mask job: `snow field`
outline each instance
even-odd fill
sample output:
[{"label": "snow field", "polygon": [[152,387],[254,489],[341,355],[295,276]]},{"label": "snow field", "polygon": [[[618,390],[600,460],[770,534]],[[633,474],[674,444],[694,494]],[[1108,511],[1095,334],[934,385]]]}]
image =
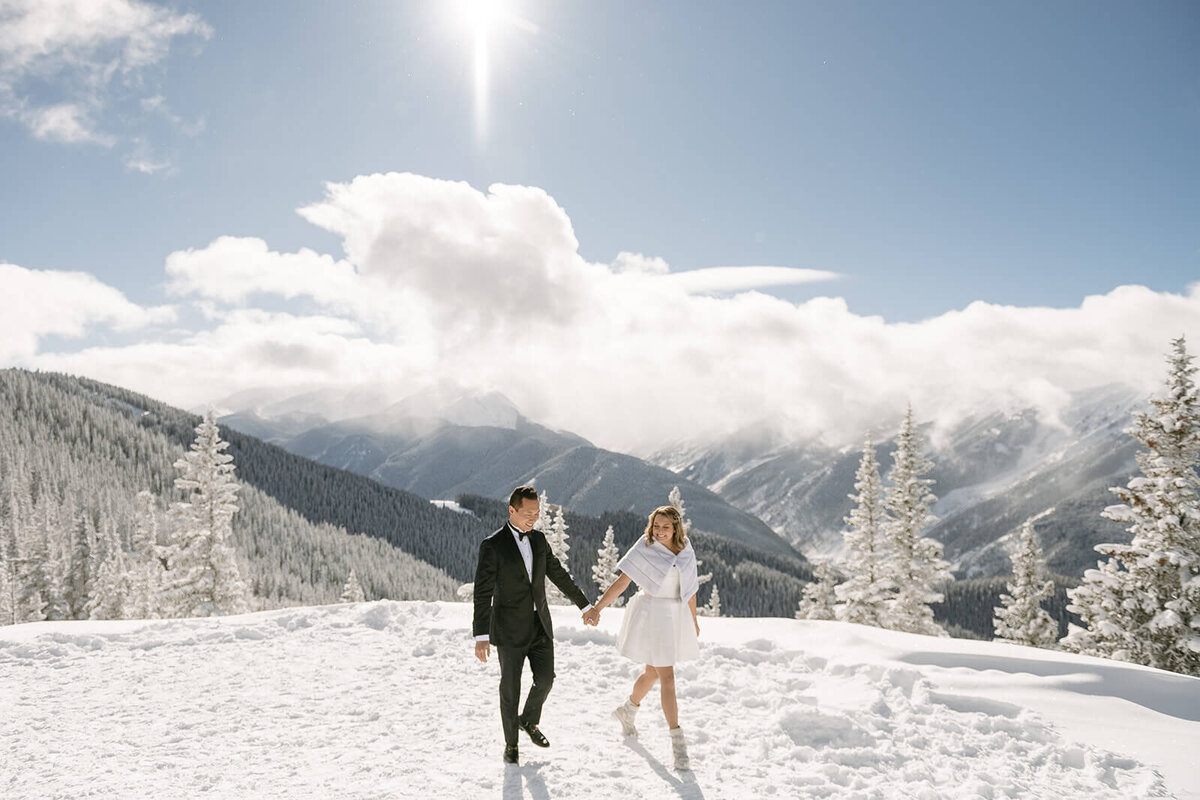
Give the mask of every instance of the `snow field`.
[{"label": "snow field", "polygon": [[[1200,797],[1200,777],[1192,760],[1200,735],[1200,680],[1117,664],[1099,692],[1087,668],[1112,662],[1008,646],[924,637],[839,624],[782,620],[702,619],[701,658],[676,669],[682,723],[690,741],[693,772],[674,772],[656,690],[638,713],[639,739],[624,739],[608,713],[624,699],[639,668],[617,655],[613,645],[622,610],[607,609],[598,628],[583,627],[574,609],[555,608],[557,677],[541,723],[553,747],[541,751],[523,738],[521,767],[502,765],[495,656],[486,666],[472,658],[468,603],[383,602],[300,608],[200,620],[42,623],[0,628],[0,795],[11,800],[94,797],[146,798],[580,798],[1074,798]],[[1071,720],[1081,705],[1095,730],[1139,726],[1120,750],[1100,746]],[[1011,653],[1030,654],[1018,671],[1004,671]]]}]

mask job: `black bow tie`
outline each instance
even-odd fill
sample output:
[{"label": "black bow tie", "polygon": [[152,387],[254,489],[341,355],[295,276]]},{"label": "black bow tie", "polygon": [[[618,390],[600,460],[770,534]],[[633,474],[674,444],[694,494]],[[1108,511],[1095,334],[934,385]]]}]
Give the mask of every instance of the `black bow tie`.
[{"label": "black bow tie", "polygon": [[520,530],[514,526],[513,529],[517,535],[519,539],[523,540],[528,537],[528,532]]}]

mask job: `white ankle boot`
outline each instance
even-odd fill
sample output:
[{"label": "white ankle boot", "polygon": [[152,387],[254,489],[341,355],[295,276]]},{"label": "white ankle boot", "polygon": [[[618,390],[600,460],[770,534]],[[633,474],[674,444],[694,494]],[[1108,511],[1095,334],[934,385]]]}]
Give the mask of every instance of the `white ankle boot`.
[{"label": "white ankle boot", "polygon": [[612,717],[621,723],[624,736],[637,736],[637,731],[634,724],[634,720],[639,706],[633,703],[632,700],[627,698],[625,702],[612,712]]},{"label": "white ankle boot", "polygon": [[687,749],[686,741],[682,730],[679,726],[669,730],[670,735],[674,762],[674,768],[677,770],[686,770],[690,769],[690,762]]}]

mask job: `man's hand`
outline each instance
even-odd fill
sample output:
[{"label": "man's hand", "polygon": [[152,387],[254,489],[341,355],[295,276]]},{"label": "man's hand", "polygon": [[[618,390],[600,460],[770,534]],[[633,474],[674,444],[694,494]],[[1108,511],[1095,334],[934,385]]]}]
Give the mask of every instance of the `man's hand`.
[{"label": "man's hand", "polygon": [[600,610],[594,607],[582,614],[582,618],[585,624],[594,626],[598,624],[600,616]]},{"label": "man's hand", "polygon": [[485,663],[490,655],[490,641],[475,641],[475,655],[478,660]]}]

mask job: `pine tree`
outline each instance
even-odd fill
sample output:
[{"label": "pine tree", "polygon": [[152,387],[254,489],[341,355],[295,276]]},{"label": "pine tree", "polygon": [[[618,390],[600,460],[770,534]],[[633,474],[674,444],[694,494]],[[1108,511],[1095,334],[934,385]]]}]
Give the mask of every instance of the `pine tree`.
[{"label": "pine tree", "polygon": [[548,500],[547,492],[544,489],[539,495],[539,515],[534,525],[534,529],[539,530],[546,534],[549,539],[550,529],[553,523],[553,507]]},{"label": "pine tree", "polygon": [[108,520],[101,530],[97,548],[101,553],[92,596],[85,608],[90,619],[123,619],[125,615],[124,606],[129,590],[129,582],[123,553],[115,526],[112,522]]},{"label": "pine tree", "polygon": [[1183,337],[1173,341],[1165,392],[1151,399],[1151,411],[1137,413],[1128,432],[1146,447],[1136,455],[1142,475],[1133,477],[1125,486],[1111,489],[1123,502],[1105,509],[1103,517],[1127,524],[1132,537],[1130,544],[1100,544],[1095,549],[1109,558],[1084,574],[1083,584],[1067,593],[1073,603],[1067,608],[1080,616],[1087,628],[1073,627],[1062,644],[1072,650],[1200,676],[1200,475],[1200,407],[1192,362]]},{"label": "pine tree", "polygon": [[241,613],[247,609],[246,590],[241,580],[234,549],[230,541],[232,533],[231,519],[238,509],[236,494],[239,488],[233,476],[232,457],[223,451],[229,446],[221,436],[210,410],[195,429],[196,437],[189,452],[174,463],[181,475],[175,480],[176,487],[185,492],[188,500],[174,505],[175,528],[172,532],[164,590],[165,605],[172,615],[186,617]]},{"label": "pine tree", "polygon": [[10,567],[11,563],[0,547],[0,626],[15,624],[19,621],[16,616],[16,600],[13,579]]},{"label": "pine tree", "polygon": [[715,583],[712,587],[707,603],[697,609],[697,615],[709,617],[721,617],[721,601],[718,587]]},{"label": "pine tree", "polygon": [[[544,530],[551,551],[565,568],[569,568],[568,554],[570,549],[568,531],[569,527],[565,519],[565,512],[562,506],[554,506],[552,512],[545,511],[548,506],[543,506],[542,514],[546,516],[549,521],[547,526]],[[567,603],[565,596],[552,582],[547,581],[546,586],[547,603],[554,605],[559,605]]]},{"label": "pine tree", "polygon": [[62,568],[51,548],[51,538],[60,533],[55,522],[50,502],[43,496],[32,510],[25,549],[27,553],[25,577],[25,589],[22,599],[25,617],[27,621],[67,619],[68,613],[62,593],[59,575]]},{"label": "pine tree", "polygon": [[129,594],[125,609],[126,619],[149,619],[159,616],[158,597],[162,587],[163,567],[159,554],[158,537],[158,511],[154,495],[149,490],[141,490],[137,496],[137,507],[131,544],[132,548],[126,560],[129,584]]},{"label": "pine tree", "polygon": [[883,529],[886,519],[883,503],[881,481],[873,443],[869,434],[864,444],[862,456],[855,477],[855,494],[850,495],[856,506],[845,520],[848,527],[843,534],[847,549],[845,571],[849,577],[834,589],[838,600],[835,610],[836,618],[841,621],[888,628],[887,611],[895,589],[888,570],[889,554]]},{"label": "pine tree", "polygon": [[55,540],[61,541],[67,533],[61,529],[55,503],[43,494],[35,507],[36,533],[32,548],[33,568],[30,575],[31,583],[37,588],[44,603],[44,619],[53,621],[69,619],[69,610],[63,590],[64,563],[58,552],[59,548],[54,545]]},{"label": "pine tree", "polygon": [[890,578],[896,588],[887,611],[889,627],[896,630],[942,636],[947,632],[935,622],[930,604],[942,601],[943,597],[934,587],[951,579],[948,564],[943,559],[940,542],[922,536],[921,532],[936,520],[929,510],[936,498],[930,490],[933,480],[922,477],[932,469],[932,463],[920,454],[921,442],[910,405],[898,437],[884,503],[888,517],[883,526],[890,553]]},{"label": "pine tree", "polygon": [[828,562],[816,562],[814,572],[816,580],[804,586],[795,617],[799,619],[832,620],[836,618],[835,607],[837,601],[836,590],[836,576]]},{"label": "pine tree", "polygon": [[95,530],[90,514],[85,512],[79,515],[74,524],[72,539],[72,546],[64,590],[64,596],[69,619],[86,619],[88,614],[87,610],[93,594],[94,580],[94,568]]},{"label": "pine tree", "polygon": [[25,572],[22,568],[26,561],[21,550],[18,539],[19,526],[15,500],[11,496],[0,520],[0,566],[4,570],[3,589],[5,596],[2,601],[0,623],[13,624],[27,621],[24,601],[26,593]]},{"label": "pine tree", "polygon": [[355,570],[351,569],[350,573],[343,590],[340,600],[343,603],[356,603],[365,602],[366,599],[365,594],[358,580]]},{"label": "pine tree", "polygon": [[679,513],[684,526],[685,530],[690,530],[691,524],[686,515],[686,510],[679,487],[677,485],[669,492],[668,499],[668,504],[674,507]]},{"label": "pine tree", "polygon": [[[601,546],[598,550],[596,563],[592,569],[592,577],[601,594],[620,576],[617,567],[620,560],[620,553],[615,545],[613,525],[609,525],[607,529]],[[613,603],[613,607],[620,607],[624,602],[624,597],[618,597]]]},{"label": "pine tree", "polygon": [[1000,596],[1001,606],[995,607],[994,627],[996,640],[1037,647],[1051,647],[1057,638],[1057,625],[1040,603],[1054,593],[1054,582],[1046,578],[1043,554],[1034,530],[1033,519],[1029,519],[1022,525],[1018,545],[1012,555],[1013,579],[1005,585],[1008,593]]}]

